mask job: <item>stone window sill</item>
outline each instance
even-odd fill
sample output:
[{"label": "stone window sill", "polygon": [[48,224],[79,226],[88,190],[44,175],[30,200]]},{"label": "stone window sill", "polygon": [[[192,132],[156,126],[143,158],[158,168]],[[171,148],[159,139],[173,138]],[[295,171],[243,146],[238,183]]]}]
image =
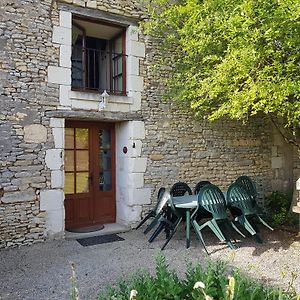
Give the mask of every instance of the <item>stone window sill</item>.
[{"label": "stone window sill", "polygon": [[[99,102],[100,98],[100,94],[99,93],[91,92],[74,91],[70,91],[70,93],[69,95],[71,100],[77,100],[86,101]],[[132,97],[116,95],[110,95],[108,99],[108,102],[115,103],[120,104],[118,103],[127,104],[133,104],[133,100]]]}]

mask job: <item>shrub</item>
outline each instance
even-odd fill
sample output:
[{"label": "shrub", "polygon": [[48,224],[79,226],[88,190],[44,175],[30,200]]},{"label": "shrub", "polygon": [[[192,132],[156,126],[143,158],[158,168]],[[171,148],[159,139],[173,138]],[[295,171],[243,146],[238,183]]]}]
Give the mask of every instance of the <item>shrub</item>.
[{"label": "shrub", "polygon": [[290,209],[292,201],[292,193],[283,193],[276,191],[269,196],[265,198],[269,216],[271,222],[273,226],[277,226],[285,224],[296,225],[298,221],[297,217],[294,213],[290,212]]},{"label": "shrub", "polygon": [[298,299],[296,295],[292,293],[286,293],[277,288],[269,287],[249,278],[238,271],[233,271],[229,278],[225,263],[208,261],[207,267],[203,267],[199,264],[194,266],[190,263],[188,264],[185,278],[181,278],[173,271],[169,269],[164,256],[159,256],[156,260],[156,269],[155,276],[146,271],[140,271],[133,275],[127,280],[120,281],[115,287],[110,287],[103,291],[99,295],[99,300],[127,300],[131,299],[142,300],[203,300],[216,299],[223,300],[245,300],[249,299],[256,300],[276,300],[274,299],[287,300]]}]

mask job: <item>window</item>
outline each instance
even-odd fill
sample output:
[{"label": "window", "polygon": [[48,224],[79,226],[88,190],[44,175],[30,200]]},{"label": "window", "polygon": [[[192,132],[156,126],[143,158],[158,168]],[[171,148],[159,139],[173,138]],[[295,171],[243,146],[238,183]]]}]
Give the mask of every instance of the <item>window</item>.
[{"label": "window", "polygon": [[122,95],[126,95],[126,65],[125,42],[125,28],[120,26],[99,22],[94,22],[79,18],[74,18],[72,24],[72,89],[77,90],[99,91],[101,93],[105,90],[109,93]]}]

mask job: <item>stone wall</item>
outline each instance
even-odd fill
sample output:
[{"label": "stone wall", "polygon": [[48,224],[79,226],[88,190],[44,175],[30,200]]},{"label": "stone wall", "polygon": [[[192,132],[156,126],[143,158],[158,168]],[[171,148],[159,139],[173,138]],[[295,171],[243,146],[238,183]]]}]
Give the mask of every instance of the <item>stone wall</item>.
[{"label": "stone wall", "polygon": [[57,63],[58,49],[52,47],[51,39],[52,33],[52,24],[55,20],[55,16],[50,20],[50,1],[25,1],[1,1],[0,8],[0,115],[0,187],[2,194],[0,201],[0,247],[34,243],[45,239],[45,214],[40,211],[39,198],[40,190],[50,185],[50,172],[45,166],[45,150],[53,146],[53,139],[51,130],[49,126],[49,120],[45,115],[45,111],[57,106],[58,100],[58,89],[56,85],[47,84],[47,65]]},{"label": "stone wall", "polygon": [[[55,186],[53,174],[61,177],[63,170],[59,168],[51,169],[45,160],[46,154],[55,149],[62,149],[55,142],[55,128],[51,126],[48,112],[60,109],[58,84],[48,82],[48,67],[58,67],[60,63],[59,58],[60,46],[52,41],[54,26],[59,27],[59,4],[64,3],[92,10],[97,9],[122,16],[138,19],[146,17],[146,10],[141,6],[142,1],[124,0],[66,0],[62,1],[40,0],[1,0],[0,5],[0,241],[0,248],[32,243],[44,240],[47,236],[46,230],[48,214],[44,212],[44,202],[40,204],[40,198],[52,201],[53,195],[48,197],[47,191]],[[253,125],[244,126],[236,122],[223,121],[212,124],[201,121],[195,121],[189,112],[184,113],[171,101],[162,100],[161,95],[164,88],[160,78],[167,76],[167,71],[161,74],[154,74],[150,66],[158,55],[155,44],[141,35],[140,39],[146,41],[146,60],[140,59],[140,73],[145,77],[141,114],[145,124],[145,136],[142,147],[142,156],[147,158],[146,171],[143,175],[146,188],[151,189],[152,201],[155,201],[157,189],[162,185],[169,186],[180,179],[194,187],[199,180],[207,179],[224,189],[239,175],[246,174],[254,178],[258,185],[258,189],[261,195],[270,191],[276,174],[281,181],[287,174],[279,170],[283,167],[276,164],[277,174],[272,167],[272,155],[273,137],[272,128],[258,118]],[[58,194],[62,191],[61,185],[56,185]],[[273,156],[280,156],[277,151],[273,148]],[[53,215],[57,212],[53,202]],[[144,211],[149,208],[145,204]]]}]

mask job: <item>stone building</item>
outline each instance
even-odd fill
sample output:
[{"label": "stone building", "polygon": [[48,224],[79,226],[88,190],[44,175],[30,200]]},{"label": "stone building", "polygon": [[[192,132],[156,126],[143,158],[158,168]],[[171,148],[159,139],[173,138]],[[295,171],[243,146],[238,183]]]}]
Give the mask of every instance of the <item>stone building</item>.
[{"label": "stone building", "polygon": [[159,56],[157,45],[139,30],[139,21],[147,16],[147,12],[139,0],[2,0],[0,4],[0,237],[0,248],[35,243],[49,237],[63,237],[66,230],[101,223],[117,223],[129,228],[134,226],[151,205],[160,186],[170,186],[177,181],[186,181],[192,188],[200,180],[207,179],[224,189],[240,175],[247,174],[255,180],[262,200],[264,194],[276,189],[285,190],[293,187],[300,168],[298,158],[291,147],[285,144],[270,124],[258,119],[252,125],[244,126],[236,122],[219,121],[212,124],[195,120],[190,114],[178,109],[175,103],[162,99],[163,87],[161,78],[169,75],[167,70],[158,75],[151,67]]}]

